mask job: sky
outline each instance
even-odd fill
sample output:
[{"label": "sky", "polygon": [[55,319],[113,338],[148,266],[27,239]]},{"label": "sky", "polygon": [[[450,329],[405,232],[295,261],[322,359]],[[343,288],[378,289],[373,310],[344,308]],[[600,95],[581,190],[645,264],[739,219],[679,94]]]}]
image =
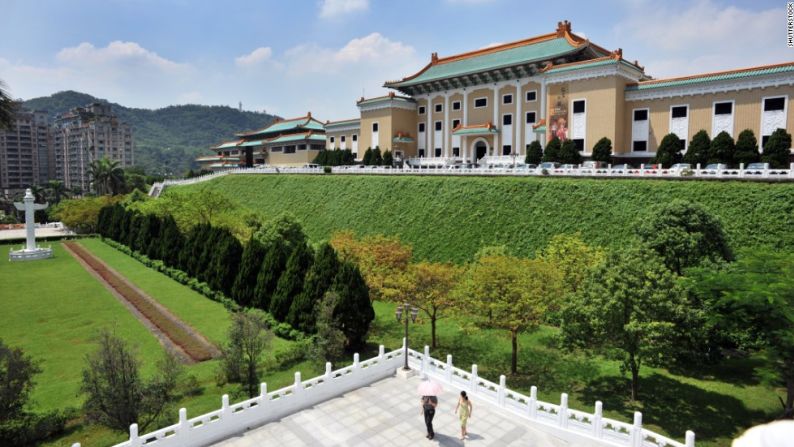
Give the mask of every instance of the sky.
[{"label": "sky", "polygon": [[432,52],[445,56],[554,31],[559,20],[570,20],[573,31],[608,49],[622,48],[625,59],[638,60],[652,77],[668,77],[794,60],[794,49],[786,47],[786,1],[655,0],[560,1],[500,0],[235,0],[213,1],[181,0],[0,0],[0,77],[13,97],[25,99],[74,89],[130,107],[156,108],[177,104],[228,105],[290,117],[311,113],[322,121],[357,117],[356,99],[386,94],[383,82],[411,75],[428,63]]}]

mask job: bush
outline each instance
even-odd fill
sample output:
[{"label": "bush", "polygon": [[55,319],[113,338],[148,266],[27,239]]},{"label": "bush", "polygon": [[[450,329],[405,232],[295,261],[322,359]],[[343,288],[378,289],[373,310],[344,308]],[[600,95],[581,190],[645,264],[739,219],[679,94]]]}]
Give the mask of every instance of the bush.
[{"label": "bush", "polygon": [[779,128],[773,132],[764,147],[763,161],[769,163],[771,168],[784,169],[789,166],[791,154],[791,135],[784,129]]},{"label": "bush", "polygon": [[680,140],[677,135],[673,133],[668,133],[662,140],[657,150],[656,155],[652,161],[654,163],[660,164],[663,168],[668,168],[676,163],[680,163],[682,159],[681,151],[683,148]]},{"label": "bush", "polygon": [[699,163],[703,168],[708,163],[710,146],[711,146],[711,141],[708,134],[705,130],[700,130],[695,134],[690,142],[685,155],[683,161],[690,164],[695,168]]},{"label": "bush", "polygon": [[332,168],[329,166],[324,166],[323,171],[326,174],[331,174],[332,172]]},{"label": "bush", "polygon": [[526,151],[525,164],[534,164],[536,165],[542,163],[543,154],[543,150],[539,141],[534,141],[527,145],[526,146]]},{"label": "bush", "polygon": [[612,160],[612,144],[610,139],[606,137],[603,137],[594,145],[592,153],[592,160],[601,162],[609,164]]},{"label": "bush", "polygon": [[732,137],[727,132],[723,131],[718,134],[711,142],[709,153],[709,163],[723,163],[729,165],[733,165],[735,156],[735,145]]},{"label": "bush", "polygon": [[555,137],[547,143],[543,153],[542,162],[559,162],[559,154],[561,146],[561,141],[556,137]]},{"label": "bush", "polygon": [[753,131],[749,129],[745,129],[738,136],[735,147],[735,154],[734,161],[738,164],[747,164],[760,161],[760,155],[758,147],[758,143]]}]

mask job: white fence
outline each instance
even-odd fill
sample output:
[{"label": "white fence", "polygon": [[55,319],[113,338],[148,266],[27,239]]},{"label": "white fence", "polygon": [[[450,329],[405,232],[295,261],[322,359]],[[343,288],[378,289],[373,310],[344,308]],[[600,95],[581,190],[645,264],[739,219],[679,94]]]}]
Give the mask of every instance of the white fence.
[{"label": "white fence", "polygon": [[[794,181],[794,163],[787,169],[746,169],[742,166],[737,169],[701,169],[699,166],[693,169],[685,169],[653,168],[642,165],[638,168],[613,167],[593,168],[580,166],[571,168],[531,169],[519,167],[514,168],[494,166],[490,167],[463,167],[459,165],[448,165],[443,159],[441,163],[424,162],[415,166],[407,165],[402,168],[394,168],[378,166],[339,166],[330,168],[334,174],[377,175],[427,175],[458,176],[547,176],[613,178],[654,178],[677,179],[715,179],[719,180],[734,179],[770,181]],[[157,197],[168,186],[196,184],[229,174],[324,174],[324,168],[255,167],[253,168],[236,168],[187,179],[171,180],[156,183],[150,188],[149,196]],[[422,160],[436,160],[430,158]]]},{"label": "white fence", "polygon": [[[271,392],[267,392],[267,385],[263,383],[259,396],[230,405],[228,395],[223,395],[220,409],[189,419],[184,408],[179,410],[179,420],[176,424],[139,436],[137,424],[130,425],[130,439],[114,447],[128,447],[152,446],[159,447],[208,445],[294,413],[350,391],[363,387],[390,376],[403,364],[403,348],[386,353],[381,345],[378,356],[361,362],[355,353],[352,365],[333,371],[330,362],[326,364],[326,374],[304,381],[296,371],[294,384]],[[564,438],[583,437],[597,441],[606,446],[637,447],[695,447],[695,434],[687,430],[685,444],[642,428],[642,414],[635,411],[633,425],[603,417],[601,401],[596,402],[594,414],[568,408],[568,395],[563,392],[559,405],[537,400],[537,389],[534,385],[529,396],[507,389],[505,375],[501,376],[499,385],[478,376],[477,365],[473,365],[470,372],[453,366],[451,355],[443,362],[429,356],[429,347],[425,346],[423,353],[408,349],[409,365],[423,374],[451,387],[465,390],[476,399],[486,401],[518,417],[536,424],[541,428]]]}]

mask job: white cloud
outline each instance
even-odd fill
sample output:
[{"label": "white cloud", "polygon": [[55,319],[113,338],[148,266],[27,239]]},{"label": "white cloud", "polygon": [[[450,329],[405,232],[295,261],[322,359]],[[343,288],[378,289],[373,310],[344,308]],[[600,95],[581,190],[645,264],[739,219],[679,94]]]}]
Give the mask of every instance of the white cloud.
[{"label": "white cloud", "polygon": [[98,48],[89,42],[84,42],[75,47],[63,48],[56,56],[57,60],[68,65],[79,66],[104,66],[121,64],[153,67],[166,71],[174,71],[186,68],[186,66],[166,59],[151,51],[147,50],[134,42],[113,41],[104,48]]},{"label": "white cloud", "polygon": [[364,11],[369,9],[369,0],[321,0],[320,18],[333,18],[360,11]]},{"label": "white cloud", "polygon": [[348,70],[357,65],[367,65],[371,68],[380,68],[394,66],[402,66],[407,62],[411,63],[415,59],[416,53],[413,47],[399,42],[392,41],[379,33],[375,32],[364,37],[352,39],[343,47],[337,50],[320,47],[314,44],[308,44],[300,45],[288,50],[285,54],[286,67],[292,74],[297,74],[338,72]]},{"label": "white cloud", "polygon": [[272,49],[269,47],[259,47],[252,51],[251,53],[237,57],[235,60],[236,65],[240,67],[247,67],[254,66],[266,61],[270,60],[272,56]]},{"label": "white cloud", "polygon": [[629,16],[615,28],[618,41],[622,42],[628,57],[638,57],[645,66],[647,73],[657,77],[684,75],[786,61],[791,59],[785,46],[785,11],[781,8],[762,9],[758,8],[743,9],[735,6],[721,6],[710,0],[699,0],[684,7],[679,7],[658,3],[652,8],[645,7],[641,1],[635,7],[629,6]]}]

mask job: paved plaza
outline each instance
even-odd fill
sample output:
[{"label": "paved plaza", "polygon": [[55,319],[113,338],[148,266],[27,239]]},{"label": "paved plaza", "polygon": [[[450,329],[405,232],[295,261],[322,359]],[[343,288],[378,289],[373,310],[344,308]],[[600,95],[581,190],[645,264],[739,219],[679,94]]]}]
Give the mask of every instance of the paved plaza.
[{"label": "paved plaza", "polygon": [[416,392],[420,379],[416,377],[407,380],[393,377],[383,380],[265,425],[214,445],[226,447],[247,447],[271,445],[284,447],[303,446],[405,446],[428,445],[455,446],[471,445],[476,446],[583,447],[596,446],[596,443],[571,443],[532,427],[529,423],[486,403],[478,402],[476,396],[472,398],[473,415],[469,422],[469,439],[461,442],[459,420],[453,412],[460,390],[446,388],[440,398],[434,422],[436,434],[435,440],[427,441],[423,419],[420,414],[419,397]]}]

